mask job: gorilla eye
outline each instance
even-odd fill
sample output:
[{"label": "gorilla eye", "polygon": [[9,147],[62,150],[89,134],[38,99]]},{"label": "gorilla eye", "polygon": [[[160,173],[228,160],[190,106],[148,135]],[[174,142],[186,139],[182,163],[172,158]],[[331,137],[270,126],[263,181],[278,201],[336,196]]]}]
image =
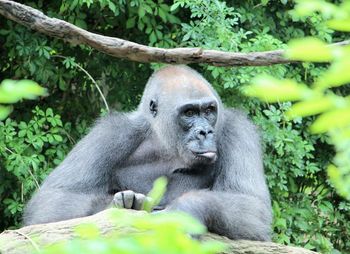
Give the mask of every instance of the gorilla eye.
[{"label": "gorilla eye", "polygon": [[195,111],[191,109],[188,109],[184,112],[185,116],[190,117],[191,117],[195,115]]},{"label": "gorilla eye", "polygon": [[210,106],[205,110],[205,114],[209,114],[213,112],[215,112],[216,109],[215,106]]}]

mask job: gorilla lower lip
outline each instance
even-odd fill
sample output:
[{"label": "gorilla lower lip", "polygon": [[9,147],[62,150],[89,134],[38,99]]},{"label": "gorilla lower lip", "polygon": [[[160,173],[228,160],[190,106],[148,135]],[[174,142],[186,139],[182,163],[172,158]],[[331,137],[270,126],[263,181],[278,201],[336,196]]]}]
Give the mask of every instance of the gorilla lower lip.
[{"label": "gorilla lower lip", "polygon": [[202,153],[198,153],[196,154],[197,156],[204,157],[210,159],[214,159],[216,157],[216,153],[214,152],[206,152]]}]

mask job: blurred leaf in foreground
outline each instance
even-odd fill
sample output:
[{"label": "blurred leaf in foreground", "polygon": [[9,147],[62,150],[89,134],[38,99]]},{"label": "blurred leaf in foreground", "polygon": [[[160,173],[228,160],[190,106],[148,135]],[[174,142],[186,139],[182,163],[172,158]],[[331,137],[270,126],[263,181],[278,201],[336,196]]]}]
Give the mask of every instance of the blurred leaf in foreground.
[{"label": "blurred leaf in foreground", "polygon": [[350,32],[350,19],[342,19],[344,20],[338,19],[328,20],[327,24],[330,28],[335,30],[347,32]]},{"label": "blurred leaf in foreground", "polygon": [[341,100],[344,98],[339,98],[332,96],[329,96],[325,97],[318,97],[303,101],[295,103],[287,112],[286,114],[289,118],[302,117],[314,115],[333,109],[337,103],[337,100]]},{"label": "blurred leaf in foreground", "polygon": [[[0,103],[10,104],[11,103],[15,103],[22,99],[34,99],[39,96],[43,96],[47,94],[46,89],[42,87],[35,82],[30,80],[19,80],[21,81],[7,79],[0,82]],[[4,119],[9,115],[13,108],[7,106],[7,107],[0,105],[0,120]]]},{"label": "blurred leaf in foreground", "polygon": [[12,106],[4,106],[0,105],[0,120],[2,120],[6,118],[12,111]]},{"label": "blurred leaf in foreground", "polygon": [[143,210],[148,211],[146,212],[151,212],[153,207],[157,205],[158,205],[166,190],[167,183],[167,179],[164,177],[160,177],[154,182],[152,190],[150,191],[148,195],[147,196],[151,199],[146,199],[146,201],[144,204]]},{"label": "blurred leaf in foreground", "polygon": [[252,85],[244,88],[244,93],[249,96],[256,97],[266,102],[276,102],[293,101],[302,99],[307,98],[310,94],[310,89],[305,86],[301,85],[296,82],[292,80],[279,80],[269,76],[262,75],[252,81]]},{"label": "blurred leaf in foreground", "polygon": [[349,126],[350,120],[350,108],[346,108],[344,109],[339,109],[324,113],[316,119],[316,121],[312,124],[310,128],[313,133],[321,133],[325,132],[339,128],[343,128]]},{"label": "blurred leaf in foreground", "polygon": [[308,37],[310,38],[297,39],[290,41],[289,46],[285,54],[285,56],[289,59],[310,62],[328,62],[333,60],[332,48],[322,41],[316,38]]},{"label": "blurred leaf in foreground", "polygon": [[349,59],[350,53],[350,49],[348,53],[344,50],[348,50],[346,47],[342,48],[340,53],[346,54],[347,55],[342,55],[342,58],[332,63],[328,70],[322,74],[315,84],[315,87],[323,89],[327,88],[336,87],[348,84],[350,81],[350,57]]},{"label": "blurred leaf in foreground", "polygon": [[[318,115],[316,119],[310,127],[311,132],[319,134],[327,132],[332,144],[334,144],[336,151],[333,164],[328,167],[328,174],[330,182],[343,197],[350,200],[350,104],[350,99],[347,85],[350,83],[350,46],[347,41],[336,45],[329,45],[318,38],[314,37],[309,37],[305,38],[292,40],[288,45],[285,57],[289,59],[308,62],[330,62],[326,69],[313,77],[311,80],[310,88],[304,84],[289,80],[279,81],[271,77],[262,76],[256,77],[252,84],[246,88],[246,95],[260,98],[261,100],[269,102],[297,101],[293,105],[287,112],[287,117],[290,118]],[[309,16],[314,19],[315,12],[319,12],[324,19],[324,25],[328,25],[328,28],[334,29],[338,31],[350,32],[350,0],[343,1],[338,6],[323,0],[296,0],[297,4],[293,12],[294,16]],[[333,89],[331,88],[345,86],[341,88]],[[322,39],[329,41],[326,37]],[[343,93],[338,93],[340,89]]]}]

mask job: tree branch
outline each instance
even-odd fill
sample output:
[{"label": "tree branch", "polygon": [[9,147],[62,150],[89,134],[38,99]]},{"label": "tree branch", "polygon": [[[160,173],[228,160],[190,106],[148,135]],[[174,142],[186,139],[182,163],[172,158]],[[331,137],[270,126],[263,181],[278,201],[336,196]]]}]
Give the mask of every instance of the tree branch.
[{"label": "tree branch", "polygon": [[[154,62],[174,64],[205,63],[217,66],[264,66],[276,64],[295,62],[287,59],[283,56],[284,51],[280,50],[260,52],[244,53],[227,52],[215,50],[206,50],[199,48],[178,48],[166,49],[147,46],[128,41],[122,39],[94,34],[62,20],[48,17],[41,12],[37,10],[22,4],[7,0],[0,0],[0,14],[11,20],[44,34],[54,37],[60,38],[74,44],[83,44],[88,45],[101,52],[113,56],[139,62]],[[350,41],[345,41],[337,44],[344,45],[349,45]]]},{"label": "tree branch", "polygon": [[[102,234],[107,235],[113,231],[117,231],[121,233],[141,233],[137,229],[125,226],[125,224],[116,222],[111,220],[110,215],[112,208],[91,216],[64,221],[52,223],[28,226],[15,230],[7,230],[0,234],[0,253],[5,254],[12,254],[33,253],[42,247],[53,243],[70,239],[76,236],[75,230],[76,226],[87,223],[93,223],[101,230]],[[208,234],[202,237],[204,241],[211,240],[217,240],[225,243],[229,246],[225,254],[249,254],[253,253],[268,254],[315,254],[317,253],[305,249],[280,245],[270,242],[264,242],[241,240],[237,241],[229,240],[228,238],[213,234]],[[142,211],[128,210],[128,213],[141,216],[146,212]]]}]

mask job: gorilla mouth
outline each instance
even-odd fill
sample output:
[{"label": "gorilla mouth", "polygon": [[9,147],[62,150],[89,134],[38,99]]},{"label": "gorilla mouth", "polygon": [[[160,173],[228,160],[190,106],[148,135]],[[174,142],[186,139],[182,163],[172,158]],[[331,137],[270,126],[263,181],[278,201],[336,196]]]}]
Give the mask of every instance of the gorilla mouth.
[{"label": "gorilla mouth", "polygon": [[215,160],[216,159],[217,153],[214,151],[207,151],[203,152],[203,151],[200,152],[196,151],[192,151],[192,152],[196,157],[201,158],[212,160]]}]

